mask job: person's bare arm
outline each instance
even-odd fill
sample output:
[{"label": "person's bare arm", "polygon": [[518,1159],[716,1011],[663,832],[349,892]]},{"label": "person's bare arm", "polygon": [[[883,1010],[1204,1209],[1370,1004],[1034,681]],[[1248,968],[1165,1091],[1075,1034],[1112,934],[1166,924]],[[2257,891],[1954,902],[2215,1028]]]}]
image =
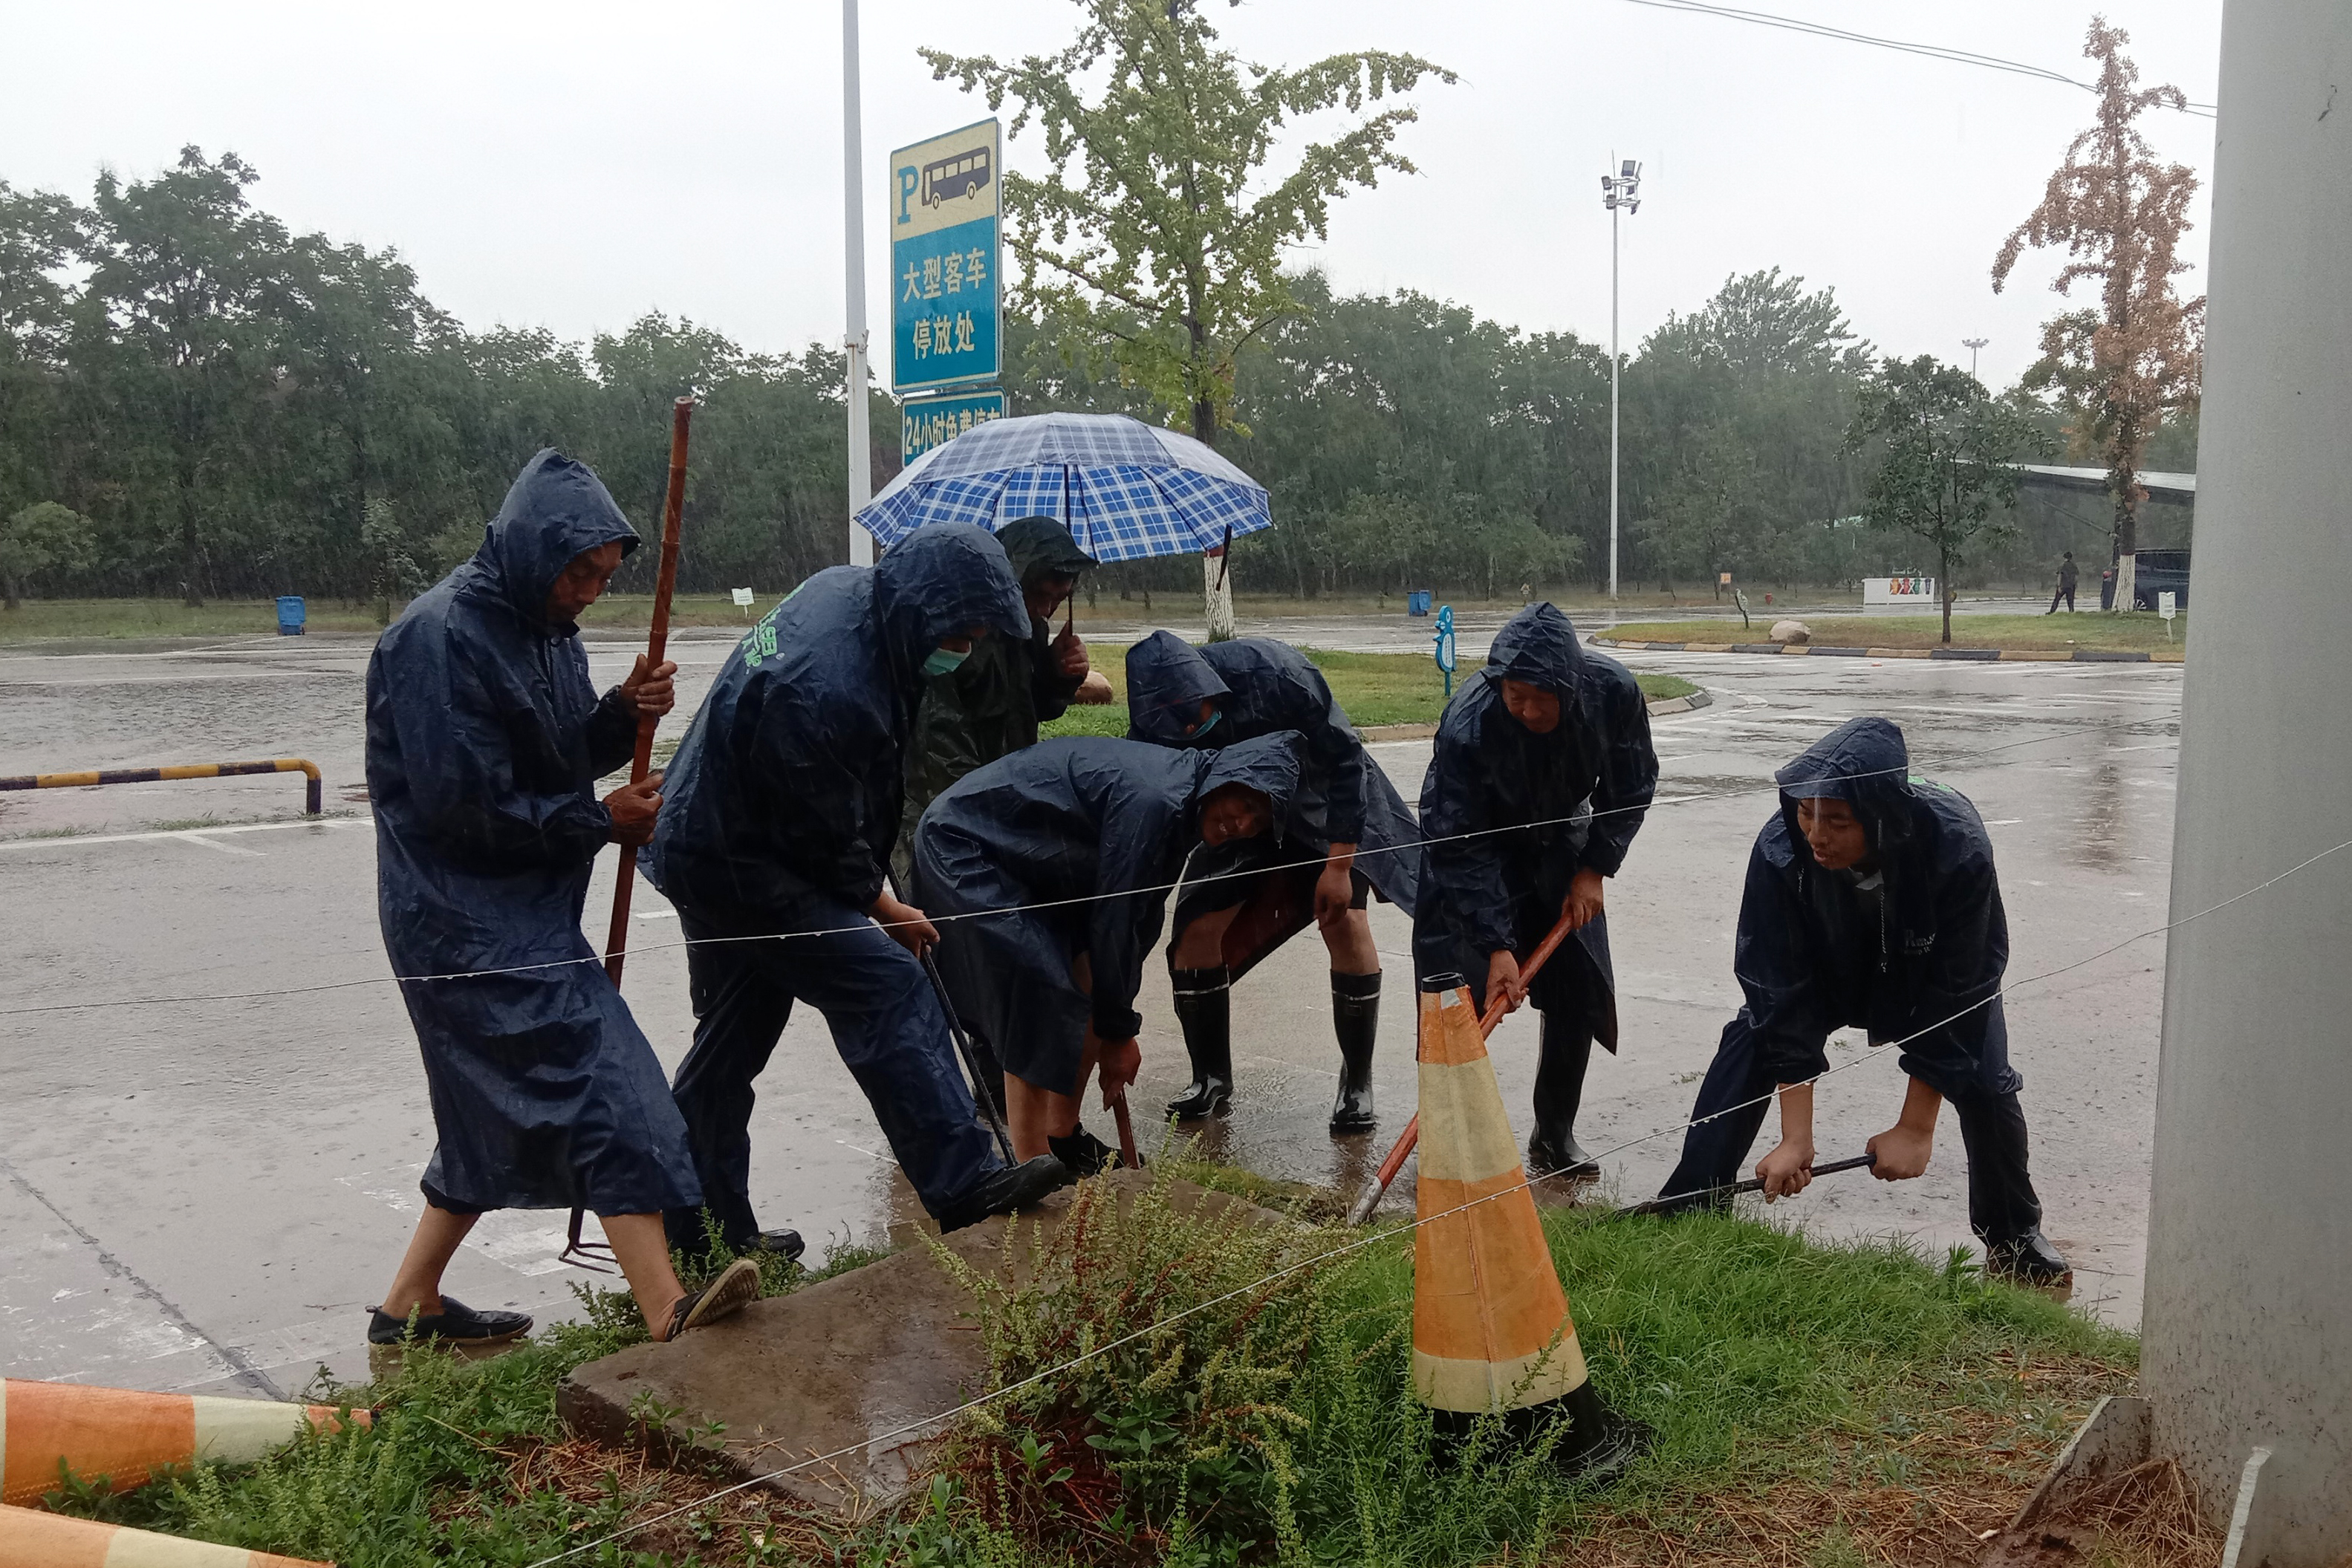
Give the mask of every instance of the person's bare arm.
[{"label": "person's bare arm", "polygon": [[1814,1093],[1811,1082],[1778,1086],[1782,1140],[1756,1166],[1768,1204],[1780,1197],[1799,1194],[1810,1184],[1816,1150],[1813,1134]]},{"label": "person's bare arm", "polygon": [[1942,1102],[1940,1094],[1917,1078],[1909,1078],[1903,1109],[1895,1126],[1870,1139],[1865,1148],[1877,1158],[1871,1171],[1878,1179],[1890,1181],[1915,1178],[1924,1174],[1931,1159],[1935,1128]]},{"label": "person's bare arm", "polygon": [[1331,845],[1314,893],[1314,914],[1318,925],[1327,925],[1345,918],[1353,898],[1351,873],[1357,847],[1355,843],[1335,843]]}]

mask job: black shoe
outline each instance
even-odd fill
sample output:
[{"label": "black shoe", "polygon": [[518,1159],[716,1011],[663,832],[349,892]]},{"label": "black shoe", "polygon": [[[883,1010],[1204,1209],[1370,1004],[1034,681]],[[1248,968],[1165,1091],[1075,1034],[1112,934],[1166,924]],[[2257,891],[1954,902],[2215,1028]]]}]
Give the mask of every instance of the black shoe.
[{"label": "black shoe", "polygon": [[1986,1245],[1986,1271],[1994,1278],[2030,1287],[2052,1288],[2072,1283],[2072,1265],[2037,1228],[2018,1239]]},{"label": "black shoe", "polygon": [[680,1298],[673,1308],[665,1342],[674,1342],[685,1333],[704,1327],[739,1312],[760,1298],[759,1265],[748,1259],[738,1258],[717,1277],[700,1289]]},{"label": "black shoe", "polygon": [[1092,1176],[1118,1166],[1119,1158],[1118,1151],[1105,1144],[1078,1125],[1067,1135],[1047,1137],[1050,1154],[1077,1177]]},{"label": "black shoe", "polygon": [[943,1234],[969,1227],[992,1216],[1034,1206],[1053,1192],[1076,1181],[1073,1174],[1050,1154],[992,1172],[969,1192],[950,1204],[937,1217]]},{"label": "black shoe", "polygon": [[765,1252],[780,1255],[788,1261],[797,1261],[804,1252],[804,1241],[798,1231],[788,1228],[761,1231],[748,1247],[738,1249],[742,1252]]},{"label": "black shoe", "polygon": [[1328,1130],[1333,1136],[1368,1131],[1376,1125],[1371,1081],[1371,1064],[1377,1036],[1381,977],[1378,972],[1365,977],[1334,973],[1331,977],[1334,1026],[1342,1060],[1342,1070]]},{"label": "black shoe", "polygon": [[[412,1333],[416,1343],[437,1339],[450,1343],[482,1344],[502,1343],[518,1337],[531,1329],[533,1320],[527,1314],[504,1311],[477,1312],[444,1293],[439,1314],[418,1314]],[[400,1344],[410,1338],[412,1331],[404,1317],[394,1317],[379,1309],[373,1309],[367,1341],[373,1344]]]},{"label": "black shoe", "polygon": [[1174,1005],[1192,1066],[1192,1080],[1183,1095],[1167,1104],[1167,1113],[1181,1121],[1207,1117],[1227,1109],[1233,1098],[1230,1011],[1230,971],[1223,967],[1206,969],[1176,969],[1171,975]]},{"label": "black shoe", "polygon": [[1601,1172],[1599,1165],[1577,1142],[1570,1129],[1564,1134],[1565,1146],[1540,1133],[1531,1138],[1528,1149],[1528,1174],[1532,1178],[1557,1176],[1573,1181],[1596,1180]]}]

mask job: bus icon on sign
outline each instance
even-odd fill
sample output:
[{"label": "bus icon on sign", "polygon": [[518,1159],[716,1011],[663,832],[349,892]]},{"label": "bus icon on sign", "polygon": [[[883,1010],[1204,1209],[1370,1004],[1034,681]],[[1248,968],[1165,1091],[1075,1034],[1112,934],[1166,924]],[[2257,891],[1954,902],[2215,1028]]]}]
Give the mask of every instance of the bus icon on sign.
[{"label": "bus icon on sign", "polygon": [[920,204],[935,206],[950,200],[967,196],[990,183],[992,161],[989,148],[981,147],[924,165],[920,172]]}]

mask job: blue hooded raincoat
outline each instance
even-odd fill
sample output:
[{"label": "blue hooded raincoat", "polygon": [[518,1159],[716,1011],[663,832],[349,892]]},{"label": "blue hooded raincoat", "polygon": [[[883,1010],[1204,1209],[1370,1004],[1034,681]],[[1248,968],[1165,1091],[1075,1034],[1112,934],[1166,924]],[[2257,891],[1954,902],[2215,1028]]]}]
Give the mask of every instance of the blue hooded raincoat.
[{"label": "blue hooded raincoat", "polygon": [[[377,830],[380,925],[423,1051],[439,1141],[424,1177],[428,1199],[460,1213],[498,1207],[585,1207],[604,1215],[645,1213],[700,1201],[685,1134],[656,1056],[583,937],[580,922],[593,859],[607,841],[612,820],[593,791],[595,779],[630,758],[637,721],[614,692],[598,701],[574,624],[547,622],[544,605],[557,577],[581,552],[616,540],[633,549],[637,536],[589,468],[549,449],[536,455],[512,486],[478,554],[409,606],[378,640],[367,677],[366,768]],[[460,980],[419,977],[541,964],[561,966]]]},{"label": "blue hooded raincoat", "polygon": [[[975,770],[936,799],[918,828],[916,847],[920,898],[930,915],[974,915],[941,924],[940,963],[962,1019],[996,1049],[1008,1070],[1038,1088],[1074,1092],[1087,1021],[1107,1041],[1133,1038],[1141,1027],[1136,1006],[1145,959],[1159,937],[1167,895],[1197,842],[1200,802],[1224,784],[1243,784],[1270,798],[1277,824],[1289,810],[1300,774],[1298,737],[1286,732],[1247,739],[1222,750],[1181,751],[1108,737],[1051,738]],[[1081,951],[1090,956],[1092,998],[1077,990],[1070,977],[1071,959]]]},{"label": "blue hooded raincoat", "polygon": [[[1549,602],[1520,611],[1496,634],[1487,664],[1462,685],[1442,718],[1420,804],[1420,826],[1425,843],[1415,916],[1414,956],[1419,976],[1454,972],[1482,994],[1491,953],[1507,948],[1524,959],[1557,921],[1574,874],[1585,867],[1611,876],[1622,866],[1655,791],[1658,770],[1644,697],[1623,665],[1581,647],[1568,618]],[[1618,1030],[1605,915],[1583,925],[1536,978],[1529,994],[1539,1009],[1570,1010],[1613,1052]],[[1509,716],[1499,684],[1507,677],[1540,687],[1559,698],[1562,719],[1549,734],[1538,737]]]},{"label": "blue hooded raincoat", "polygon": [[[2010,1066],[2000,990],[2008,955],[2008,933],[1989,836],[1972,803],[1953,789],[1912,779],[1901,730],[1884,718],[1862,717],[1843,724],[1778,773],[1781,810],[1761,829],[1751,852],[1738,928],[1734,969],[1747,1003],[1731,1027],[1753,1031],[1761,1062],[1776,1082],[1798,1082],[1827,1070],[1826,1040],[1839,1027],[1862,1026],[1874,1043],[1928,1031],[1903,1047],[1900,1067],[1948,1098],[2016,1092],[2022,1080]],[[1859,904],[1835,873],[1820,868],[1796,822],[1797,802],[1809,797],[1846,800],[1862,822],[1885,879],[1875,931],[1860,927]]]}]

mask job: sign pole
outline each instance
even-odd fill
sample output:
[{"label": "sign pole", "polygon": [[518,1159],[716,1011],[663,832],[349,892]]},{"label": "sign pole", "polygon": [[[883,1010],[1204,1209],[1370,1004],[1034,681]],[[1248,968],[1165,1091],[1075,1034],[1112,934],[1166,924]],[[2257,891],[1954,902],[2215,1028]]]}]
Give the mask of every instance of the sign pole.
[{"label": "sign pole", "polygon": [[858,0],[842,0],[845,181],[845,373],[847,495],[849,514],[848,560],[853,565],[872,565],[874,559],[873,538],[854,518],[872,497],[867,388],[869,382],[862,203],[860,197],[862,147],[858,19]]}]

